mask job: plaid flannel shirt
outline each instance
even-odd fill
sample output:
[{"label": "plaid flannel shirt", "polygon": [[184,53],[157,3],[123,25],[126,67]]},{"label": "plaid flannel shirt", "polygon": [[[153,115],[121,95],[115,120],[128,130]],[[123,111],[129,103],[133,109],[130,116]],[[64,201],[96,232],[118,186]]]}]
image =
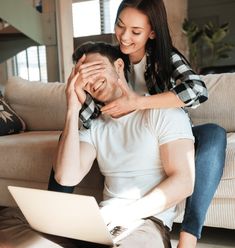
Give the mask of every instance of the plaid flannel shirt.
[{"label": "plaid flannel shirt", "polygon": [[173,92],[179,97],[179,99],[185,103],[185,107],[188,107],[195,108],[208,99],[208,92],[204,82],[201,80],[200,76],[195,73],[189,65],[185,61],[180,55],[173,51],[171,59],[173,68],[173,71],[171,79],[171,82],[172,88],[169,90]]},{"label": "plaid flannel shirt", "polygon": [[[170,81],[171,85],[170,91],[176,94],[179,98],[181,100],[185,103],[185,107],[189,107],[194,108],[198,107],[200,104],[208,99],[208,92],[206,87],[204,83],[201,79],[200,76],[195,73],[182,56],[175,52],[172,52],[171,60],[173,68],[172,76]],[[94,101],[92,97],[87,92],[86,99],[80,112],[80,118],[85,128],[90,128],[91,120],[98,117],[100,113],[100,104]]]}]

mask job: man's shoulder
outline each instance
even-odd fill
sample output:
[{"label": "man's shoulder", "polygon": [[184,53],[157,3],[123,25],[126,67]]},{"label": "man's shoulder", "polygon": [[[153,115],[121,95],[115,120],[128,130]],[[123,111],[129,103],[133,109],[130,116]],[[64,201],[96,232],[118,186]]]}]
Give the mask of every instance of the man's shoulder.
[{"label": "man's shoulder", "polygon": [[152,115],[153,116],[157,117],[174,116],[187,116],[187,113],[181,108],[164,108],[160,109],[150,109],[146,110],[146,114],[150,116]]},{"label": "man's shoulder", "polygon": [[187,126],[189,125],[191,126],[189,117],[185,111],[181,108],[168,108],[164,109],[150,109],[145,111],[145,118],[150,125],[155,127],[158,126],[166,125],[170,124],[174,126],[179,124],[180,123]]},{"label": "man's shoulder", "polygon": [[158,138],[160,144],[162,144],[181,138],[193,139],[191,123],[189,118],[187,114],[183,109],[179,108],[170,108],[166,109],[156,109],[148,110],[146,113],[148,117],[147,121],[149,127],[154,133]]}]

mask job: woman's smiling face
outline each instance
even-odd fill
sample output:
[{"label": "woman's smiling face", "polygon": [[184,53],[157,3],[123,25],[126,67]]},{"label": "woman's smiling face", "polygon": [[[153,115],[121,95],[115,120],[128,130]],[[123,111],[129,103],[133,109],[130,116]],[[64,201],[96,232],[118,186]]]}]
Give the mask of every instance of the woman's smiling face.
[{"label": "woman's smiling face", "polygon": [[151,39],[155,38],[155,34],[150,25],[148,17],[140,11],[134,8],[128,7],[123,9],[117,19],[115,26],[115,33],[120,46],[121,51],[125,54],[128,54],[132,62],[135,63],[139,62],[143,57],[145,53],[145,47],[147,42],[149,38]]}]

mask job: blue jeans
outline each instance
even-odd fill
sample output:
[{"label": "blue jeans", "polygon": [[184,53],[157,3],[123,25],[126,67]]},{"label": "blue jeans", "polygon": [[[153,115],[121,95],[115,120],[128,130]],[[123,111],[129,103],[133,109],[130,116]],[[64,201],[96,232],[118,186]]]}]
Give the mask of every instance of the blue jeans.
[{"label": "blue jeans", "polygon": [[185,211],[184,218],[182,224],[182,230],[192,234],[198,238],[200,238],[202,229],[208,208],[211,202],[218,185],[222,176],[224,165],[225,160],[226,144],[227,144],[226,137],[226,131],[221,127],[215,124],[206,124],[193,127],[193,132],[195,139],[195,170],[196,176],[194,190],[193,194],[187,198]]},{"label": "blue jeans", "polygon": [[[182,224],[182,230],[192,234],[198,238],[200,238],[202,229],[207,211],[216,190],[221,178],[223,171],[225,158],[226,144],[226,134],[225,130],[221,127],[215,124],[206,124],[202,125],[193,127],[193,133],[195,137],[195,155],[196,177],[194,191],[192,195],[188,197],[186,203],[186,207],[184,217]],[[72,193],[75,187],[63,186],[57,183],[54,177],[54,171],[52,170],[50,177],[48,189],[49,190]]]}]

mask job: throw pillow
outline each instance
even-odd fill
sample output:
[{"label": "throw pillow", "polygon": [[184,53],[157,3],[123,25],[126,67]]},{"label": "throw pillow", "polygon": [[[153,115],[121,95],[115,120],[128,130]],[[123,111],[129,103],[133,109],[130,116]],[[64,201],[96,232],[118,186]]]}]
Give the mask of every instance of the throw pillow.
[{"label": "throw pillow", "polygon": [[22,132],[25,130],[26,126],[24,122],[16,113],[7,103],[4,99],[0,91],[0,136],[16,133]]}]

